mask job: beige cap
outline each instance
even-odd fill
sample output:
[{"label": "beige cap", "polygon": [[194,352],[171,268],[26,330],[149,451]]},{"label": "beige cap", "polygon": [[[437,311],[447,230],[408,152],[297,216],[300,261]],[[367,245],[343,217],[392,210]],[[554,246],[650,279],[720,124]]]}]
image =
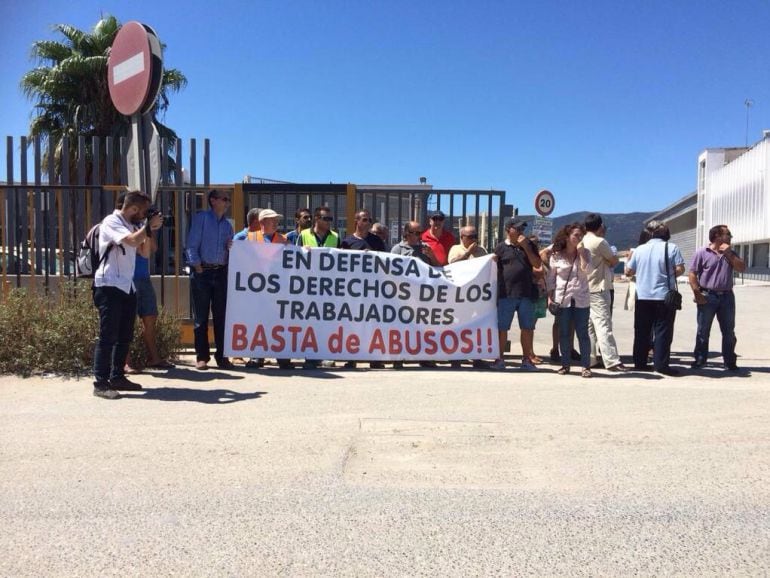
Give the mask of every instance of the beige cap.
[{"label": "beige cap", "polygon": [[259,214],[259,219],[260,221],[265,219],[274,218],[280,218],[283,216],[271,209],[263,209]]}]

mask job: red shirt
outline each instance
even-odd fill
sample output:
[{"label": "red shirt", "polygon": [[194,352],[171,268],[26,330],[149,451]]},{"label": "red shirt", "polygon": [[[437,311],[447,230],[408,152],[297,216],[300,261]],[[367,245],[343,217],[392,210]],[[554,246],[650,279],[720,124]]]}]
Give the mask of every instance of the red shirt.
[{"label": "red shirt", "polygon": [[438,239],[432,235],[430,228],[429,228],[421,235],[421,240],[429,246],[433,252],[439,264],[443,266],[448,264],[448,254],[450,249],[456,242],[452,233],[445,229],[442,229],[442,233]]}]

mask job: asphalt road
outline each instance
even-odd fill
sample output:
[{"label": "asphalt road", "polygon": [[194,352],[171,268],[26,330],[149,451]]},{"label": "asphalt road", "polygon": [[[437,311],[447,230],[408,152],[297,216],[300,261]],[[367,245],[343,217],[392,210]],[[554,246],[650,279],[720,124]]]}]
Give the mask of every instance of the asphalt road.
[{"label": "asphalt road", "polygon": [[[555,375],[556,366],[547,364],[537,373],[520,372],[515,354],[507,372],[448,369],[281,371],[277,369],[197,372],[186,364],[171,371],[136,376],[146,390],[112,402],[91,397],[90,380],[0,377],[0,576],[322,575],[363,576],[574,575],[766,575],[770,566],[770,321],[770,287],[738,287],[739,375],[723,372],[716,356],[706,369],[677,378],[642,372],[623,376],[598,371],[592,380]],[[694,307],[686,298],[673,347],[679,368],[689,365],[694,330]],[[632,315],[616,306],[615,319],[622,354],[630,354]],[[544,356],[550,347],[549,319],[537,329],[537,352]],[[720,345],[716,326],[711,350]]]}]

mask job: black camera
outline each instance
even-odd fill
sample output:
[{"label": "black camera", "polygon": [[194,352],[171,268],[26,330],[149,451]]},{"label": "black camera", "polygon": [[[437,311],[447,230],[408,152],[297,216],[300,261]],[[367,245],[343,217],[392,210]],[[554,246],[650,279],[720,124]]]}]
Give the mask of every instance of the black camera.
[{"label": "black camera", "polygon": [[[148,220],[161,213],[160,209],[156,205],[151,205],[147,211],[146,216]],[[170,215],[162,215],[164,223],[171,221],[173,217]]]}]

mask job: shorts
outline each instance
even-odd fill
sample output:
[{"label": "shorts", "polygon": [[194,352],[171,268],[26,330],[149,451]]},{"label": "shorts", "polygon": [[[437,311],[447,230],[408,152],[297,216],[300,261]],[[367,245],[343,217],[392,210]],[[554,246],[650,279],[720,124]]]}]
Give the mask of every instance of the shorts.
[{"label": "shorts", "polygon": [[158,310],[155,292],[150,278],[143,278],[141,279],[134,279],[134,283],[137,300],[137,314],[139,317],[154,316],[158,316]]},{"label": "shorts", "polygon": [[534,330],[536,321],[534,313],[534,305],[531,299],[524,297],[519,298],[505,298],[499,299],[497,303],[498,317],[498,329],[501,331],[506,331],[510,329],[513,321],[514,314],[518,312],[518,321],[520,330]]}]

